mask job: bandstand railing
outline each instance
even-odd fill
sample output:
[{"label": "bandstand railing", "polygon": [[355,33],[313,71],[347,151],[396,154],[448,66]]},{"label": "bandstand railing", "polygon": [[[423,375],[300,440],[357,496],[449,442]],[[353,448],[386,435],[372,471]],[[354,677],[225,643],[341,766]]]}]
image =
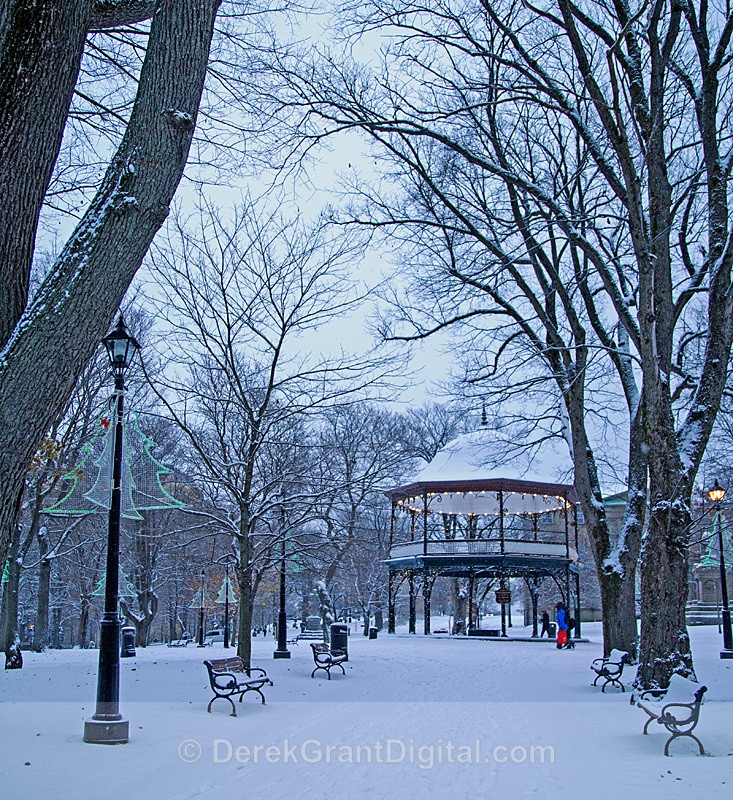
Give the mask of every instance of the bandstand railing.
[{"label": "bandstand railing", "polygon": [[502,547],[502,539],[442,539],[428,539],[427,542],[418,541],[392,545],[390,549],[389,558],[394,559],[425,555],[433,556],[478,555],[522,555],[567,558],[577,562],[578,556],[576,549],[563,543],[550,543],[504,538]]}]

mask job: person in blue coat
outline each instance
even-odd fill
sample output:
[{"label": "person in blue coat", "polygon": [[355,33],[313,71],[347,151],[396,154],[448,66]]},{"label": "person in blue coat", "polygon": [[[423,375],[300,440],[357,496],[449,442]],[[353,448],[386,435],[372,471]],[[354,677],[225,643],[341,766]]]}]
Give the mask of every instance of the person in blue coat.
[{"label": "person in blue coat", "polygon": [[557,636],[558,636],[556,648],[562,649],[563,645],[567,643],[568,629],[567,616],[564,604],[561,602],[556,603],[556,620],[558,629]]}]

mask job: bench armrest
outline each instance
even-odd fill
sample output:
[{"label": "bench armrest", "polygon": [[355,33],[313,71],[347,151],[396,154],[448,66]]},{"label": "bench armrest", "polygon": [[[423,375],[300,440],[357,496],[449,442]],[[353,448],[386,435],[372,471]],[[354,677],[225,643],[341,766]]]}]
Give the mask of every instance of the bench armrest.
[{"label": "bench armrest", "polygon": [[[659,718],[661,719],[666,718],[678,725],[685,725],[693,721],[695,717],[696,707],[697,704],[694,700],[691,704],[677,703],[670,703],[663,706],[660,710]],[[688,715],[686,718],[682,719],[669,710],[675,708],[684,709]]]},{"label": "bench armrest", "polygon": [[246,669],[247,676],[252,678],[252,673],[261,673],[262,677],[267,677],[267,673],[264,669],[255,667],[251,667],[248,669]]},{"label": "bench armrest", "polygon": [[219,689],[224,690],[235,688],[238,683],[238,679],[236,675],[232,673],[220,672],[212,672],[210,675],[212,685]]}]

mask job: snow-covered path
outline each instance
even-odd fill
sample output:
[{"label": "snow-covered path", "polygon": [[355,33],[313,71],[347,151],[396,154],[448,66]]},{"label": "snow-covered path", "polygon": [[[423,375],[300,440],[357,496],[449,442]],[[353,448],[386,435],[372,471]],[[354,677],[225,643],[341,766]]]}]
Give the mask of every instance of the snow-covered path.
[{"label": "snow-covered path", "polygon": [[372,641],[352,635],[346,677],[310,679],[312,660],[307,642],[293,648],[291,661],[272,661],[273,639],[254,639],[255,660],[266,668],[276,685],[268,689],[266,707],[249,695],[232,719],[227,702],[217,701],[211,714],[205,713],[210,694],[202,658],[223,655],[223,651],[151,647],[122,662],[122,712],[130,721],[131,742],[117,747],[86,745],[81,740],[84,720],[94,711],[97,651],[57,651],[26,655],[26,669],[0,674],[0,784],[21,798],[99,799],[236,798],[448,798],[452,800],[489,796],[559,798],[723,798],[733,786],[733,663],[717,659],[720,640],[715,628],[692,629],[698,678],[710,688],[698,732],[711,758],[696,757],[688,741],[675,742],[672,759],[662,756],[663,732],[641,736],[645,715],[628,704],[629,694],[602,693],[591,687],[590,661],[600,653],[598,626],[583,628],[595,643],[580,645],[573,651],[558,651],[550,644],[484,641],[400,635]]}]

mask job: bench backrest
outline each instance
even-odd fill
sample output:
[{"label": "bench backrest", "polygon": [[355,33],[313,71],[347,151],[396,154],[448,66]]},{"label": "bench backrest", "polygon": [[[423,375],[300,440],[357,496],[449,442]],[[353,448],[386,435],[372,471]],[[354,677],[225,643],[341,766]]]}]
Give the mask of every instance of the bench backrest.
[{"label": "bench backrest", "polygon": [[330,648],[328,644],[324,642],[317,643],[311,643],[311,647],[313,650],[314,654],[326,654],[330,652]]},{"label": "bench backrest", "polygon": [[629,656],[628,652],[617,649],[613,649],[607,658],[608,661],[615,663],[624,663],[628,660]]},{"label": "bench backrest", "polygon": [[214,659],[203,662],[215,673],[240,672],[245,672],[242,659],[237,656],[224,659]]},{"label": "bench backrest", "polygon": [[665,703],[691,704],[702,699],[702,696],[708,688],[676,673],[671,676],[668,690],[664,696],[662,702]]}]

